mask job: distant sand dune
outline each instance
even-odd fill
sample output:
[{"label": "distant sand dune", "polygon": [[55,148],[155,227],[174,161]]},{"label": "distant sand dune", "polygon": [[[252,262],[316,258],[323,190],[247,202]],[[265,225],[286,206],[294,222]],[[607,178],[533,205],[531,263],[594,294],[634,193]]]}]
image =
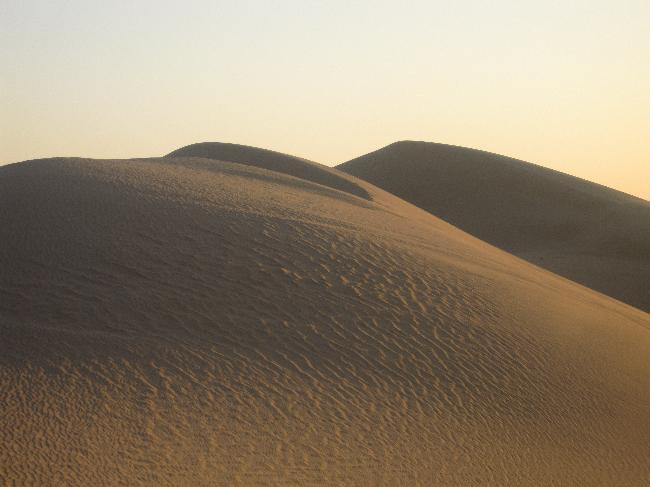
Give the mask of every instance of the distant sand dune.
[{"label": "distant sand dune", "polygon": [[286,174],[350,193],[368,199],[369,195],[366,190],[341,173],[323,165],[304,159],[269,150],[253,147],[227,143],[205,142],[190,145],[174,151],[165,157],[199,157],[237,163],[254,166]]},{"label": "distant sand dune", "polygon": [[485,241],[561,275],[650,313],[650,202],[562,173],[514,159],[482,151],[441,144],[405,141],[393,144],[340,165],[338,169],[356,176],[382,188]]},{"label": "distant sand dune", "polygon": [[0,483],[38,484],[261,485],[647,485],[650,427],[650,318],[647,314],[523,262],[362,181],[320,166],[282,166],[261,159],[243,164],[196,157],[127,160],[45,159],[0,167]]}]

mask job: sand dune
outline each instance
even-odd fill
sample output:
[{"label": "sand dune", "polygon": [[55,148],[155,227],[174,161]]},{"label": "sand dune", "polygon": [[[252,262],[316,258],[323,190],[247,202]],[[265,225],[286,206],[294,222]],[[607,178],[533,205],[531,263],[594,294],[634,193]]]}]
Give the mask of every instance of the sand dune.
[{"label": "sand dune", "polygon": [[338,166],[339,169],[368,181],[484,240],[551,271],[646,311],[650,312],[650,202],[577,178],[542,167],[491,153],[449,145],[409,141],[396,143]]},{"label": "sand dune", "polygon": [[0,483],[102,485],[125,484],[174,485],[647,485],[650,425],[650,318],[647,314],[521,261],[358,179],[295,158],[222,161],[177,155],[171,158],[126,160],[47,159],[0,167],[0,398]]},{"label": "sand dune", "polygon": [[174,151],[165,157],[199,157],[237,163],[259,167],[303,179],[369,199],[368,193],[359,185],[339,172],[328,167],[305,159],[269,150],[236,144],[213,142],[204,142],[190,145]]}]

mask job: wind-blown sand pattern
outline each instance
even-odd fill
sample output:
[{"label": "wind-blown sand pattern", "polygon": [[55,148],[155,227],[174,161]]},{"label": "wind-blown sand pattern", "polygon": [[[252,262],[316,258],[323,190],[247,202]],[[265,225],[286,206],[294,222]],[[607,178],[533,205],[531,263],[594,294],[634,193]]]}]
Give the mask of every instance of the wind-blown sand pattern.
[{"label": "wind-blown sand pattern", "polygon": [[141,484],[158,485],[647,485],[650,471],[647,454],[650,443],[650,315],[540,269],[480,241],[421,210],[351,176],[305,162],[305,179],[296,164],[284,172],[203,158],[171,157],[130,160],[46,159],[0,167],[0,398],[0,483],[86,485]]},{"label": "wind-blown sand pattern", "polygon": [[338,166],[340,170],[361,178],[388,191],[483,240],[558,274],[650,313],[650,202],[565,174],[518,160],[482,151],[435,143],[405,141],[396,143]]}]

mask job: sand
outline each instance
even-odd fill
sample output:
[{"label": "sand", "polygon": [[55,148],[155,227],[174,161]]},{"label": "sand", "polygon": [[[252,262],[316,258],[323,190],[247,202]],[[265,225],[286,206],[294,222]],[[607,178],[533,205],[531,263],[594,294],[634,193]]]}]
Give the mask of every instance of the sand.
[{"label": "sand", "polygon": [[522,161],[482,151],[441,144],[405,141],[393,144],[338,166],[340,170],[359,177],[384,189],[483,240],[560,275],[646,311],[650,313],[650,202],[575,177]]},{"label": "sand", "polygon": [[[289,166],[264,169],[264,161],[246,164],[180,156],[154,159],[98,160],[64,158],[29,161],[0,168],[0,393],[0,483],[98,485],[648,485],[650,421],[650,315],[518,259],[359,179],[288,156]],[[226,157],[217,145],[214,157]]]}]

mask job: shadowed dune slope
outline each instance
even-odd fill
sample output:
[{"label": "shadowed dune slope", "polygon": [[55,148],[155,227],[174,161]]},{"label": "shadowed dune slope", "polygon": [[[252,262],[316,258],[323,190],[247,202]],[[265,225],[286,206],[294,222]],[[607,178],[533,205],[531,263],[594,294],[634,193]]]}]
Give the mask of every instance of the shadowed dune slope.
[{"label": "shadowed dune slope", "polygon": [[405,141],[397,143],[342,164],[337,168],[382,188],[481,239],[549,270],[646,311],[650,311],[650,202],[565,174],[518,160],[482,151],[441,144]]},{"label": "shadowed dune slope", "polygon": [[165,157],[198,157],[238,163],[254,166],[286,174],[310,181],[364,198],[368,199],[369,195],[363,188],[351,180],[346,174],[334,170],[326,166],[301,158],[269,150],[237,144],[214,142],[192,144],[171,152]]},{"label": "shadowed dune slope", "polygon": [[650,426],[650,321],[649,315],[519,260],[362,181],[371,201],[311,182],[253,166],[198,158],[165,158],[129,160],[46,159],[0,167],[0,484],[151,485],[647,485]]}]

